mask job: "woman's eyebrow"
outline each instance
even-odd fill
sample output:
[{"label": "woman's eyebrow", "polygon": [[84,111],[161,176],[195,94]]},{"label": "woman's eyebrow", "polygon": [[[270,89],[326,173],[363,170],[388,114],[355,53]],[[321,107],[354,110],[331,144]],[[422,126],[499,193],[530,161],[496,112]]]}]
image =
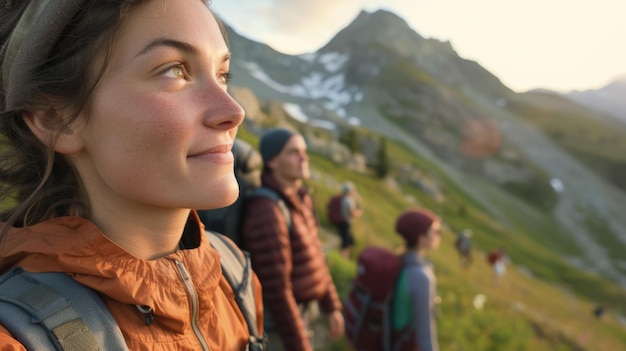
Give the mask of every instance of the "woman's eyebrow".
[{"label": "woman's eyebrow", "polygon": [[[141,56],[145,54],[158,47],[166,46],[168,47],[172,47],[182,52],[189,54],[193,54],[198,55],[200,50],[195,46],[189,43],[169,38],[156,38],[143,48],[136,56]],[[232,55],[231,52],[226,52],[222,57],[221,62],[226,62],[230,60]]]},{"label": "woman's eyebrow", "polygon": [[136,56],[141,56],[145,54],[158,47],[165,46],[174,48],[185,53],[192,54],[198,54],[199,50],[194,46],[188,43],[173,39],[169,38],[165,38],[157,38],[153,40],[140,51]]}]

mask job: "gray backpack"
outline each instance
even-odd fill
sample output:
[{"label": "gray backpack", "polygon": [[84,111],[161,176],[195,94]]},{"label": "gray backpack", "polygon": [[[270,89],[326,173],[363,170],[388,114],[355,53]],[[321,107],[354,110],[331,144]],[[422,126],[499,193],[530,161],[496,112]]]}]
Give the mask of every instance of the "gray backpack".
[{"label": "gray backpack", "polygon": [[[102,300],[96,292],[80,284],[65,273],[29,273],[18,267],[0,275],[0,324],[4,327],[29,350],[74,350],[78,351],[101,350],[128,350],[120,329]],[[250,260],[247,253],[241,251],[220,234],[207,231],[210,243],[221,255],[222,272],[234,291],[237,304],[246,320],[250,334],[249,342],[245,350],[260,351],[265,349],[265,337],[258,334],[254,291],[252,285],[252,273]]]}]

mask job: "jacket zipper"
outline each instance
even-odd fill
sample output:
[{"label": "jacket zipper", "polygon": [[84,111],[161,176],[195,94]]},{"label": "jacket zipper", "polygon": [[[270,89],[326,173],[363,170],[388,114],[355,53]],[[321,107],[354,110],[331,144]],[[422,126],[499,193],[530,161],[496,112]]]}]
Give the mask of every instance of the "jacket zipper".
[{"label": "jacket zipper", "polygon": [[192,327],[197,338],[202,347],[202,349],[206,351],[211,351],[199,327],[197,322],[198,312],[198,296],[189,274],[183,263],[175,259],[175,263],[184,284],[189,294],[191,302],[191,319]]}]

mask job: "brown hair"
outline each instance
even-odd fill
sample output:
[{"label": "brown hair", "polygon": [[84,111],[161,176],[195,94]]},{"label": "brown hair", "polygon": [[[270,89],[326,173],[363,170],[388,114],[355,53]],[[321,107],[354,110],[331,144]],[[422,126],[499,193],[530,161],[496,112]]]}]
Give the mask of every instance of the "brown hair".
[{"label": "brown hair", "polygon": [[[81,111],[87,111],[90,97],[106,67],[114,41],[124,15],[133,8],[150,0],[85,0],[78,12],[65,27],[54,45],[51,53],[45,57],[32,75],[19,82],[26,85],[26,93],[19,96],[18,107],[7,112],[4,85],[0,83],[0,134],[0,189],[1,219],[6,222],[2,232],[12,225],[23,226],[64,215],[89,216],[89,205],[75,169],[66,157],[53,151],[54,140],[48,145],[44,145],[30,130],[22,118],[22,110],[48,110],[51,118],[59,115],[59,111],[68,116],[59,130],[57,136],[77,119]],[[0,5],[0,39],[5,47],[17,21],[30,1],[23,1],[16,4],[9,0],[1,0]],[[54,101],[54,106],[49,105],[49,101]]]}]

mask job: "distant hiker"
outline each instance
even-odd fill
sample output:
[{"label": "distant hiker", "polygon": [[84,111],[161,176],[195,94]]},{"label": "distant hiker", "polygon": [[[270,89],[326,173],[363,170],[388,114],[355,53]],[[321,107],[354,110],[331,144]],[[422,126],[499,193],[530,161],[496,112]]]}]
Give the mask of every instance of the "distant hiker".
[{"label": "distant hiker", "polygon": [[355,186],[352,182],[345,182],[342,187],[342,194],[333,196],[329,202],[327,209],[329,220],[336,226],[341,239],[341,252],[344,257],[349,258],[351,249],[354,244],[354,237],[352,231],[352,225],[353,219],[361,216],[363,212],[361,206],[359,196]]},{"label": "distant hiker", "polygon": [[499,282],[501,278],[506,272],[506,265],[507,257],[504,248],[498,248],[489,252],[487,259],[493,270],[493,274],[494,282]]},{"label": "distant hiker", "polygon": [[250,253],[253,267],[262,283],[265,311],[270,317],[275,330],[269,330],[269,350],[281,350],[281,343],[284,350],[313,351],[311,336],[314,326],[317,308],[326,315],[331,339],[335,339],[343,334],[344,324],[340,300],[326,264],[325,257],[318,234],[318,225],[311,197],[303,182],[310,177],[307,147],[303,136],[283,128],[274,128],[265,132],[261,138],[259,147],[263,160],[262,185],[276,192],[287,206],[291,214],[290,226],[277,202],[267,197],[257,197],[246,201],[242,231],[244,248]]},{"label": "distant hiker", "polygon": [[465,268],[469,268],[472,262],[472,248],[471,237],[473,233],[471,229],[463,229],[458,235],[455,242],[455,247],[458,253],[459,257],[459,262],[461,266]]},{"label": "distant hiker", "polygon": [[404,239],[406,251],[402,258],[405,268],[401,273],[396,286],[392,311],[393,321],[393,330],[399,330],[409,323],[413,324],[417,343],[417,350],[424,351],[434,351],[439,350],[438,344],[435,313],[436,285],[436,279],[432,264],[426,258],[427,251],[438,249],[441,239],[441,220],[429,210],[423,209],[410,209],[401,214],[396,221],[396,230]]},{"label": "distant hiker", "polygon": [[601,318],[605,311],[604,307],[601,305],[597,305],[593,310],[593,315],[597,318]]}]

